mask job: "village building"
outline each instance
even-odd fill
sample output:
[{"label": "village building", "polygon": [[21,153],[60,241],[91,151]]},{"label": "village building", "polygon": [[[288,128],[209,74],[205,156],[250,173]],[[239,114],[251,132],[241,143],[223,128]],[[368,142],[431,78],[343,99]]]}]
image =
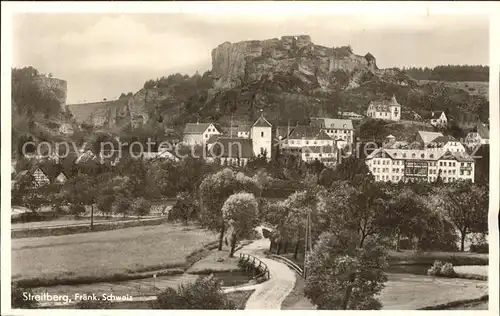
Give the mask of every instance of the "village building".
[{"label": "village building", "polygon": [[435,111],[431,112],[430,120],[430,124],[433,126],[438,127],[446,127],[448,122],[448,120],[444,111]]},{"label": "village building", "polygon": [[353,144],[354,140],[354,130],[352,120],[343,119],[323,118],[311,118],[311,125],[320,127],[328,136],[336,141],[340,149],[347,146]]},{"label": "village building", "polygon": [[339,111],[338,114],[339,117],[344,119],[357,120],[361,120],[365,117],[362,115],[358,114],[354,112]]},{"label": "village building", "polygon": [[63,184],[67,182],[68,178],[68,176],[63,172],[61,172],[55,177],[54,182],[58,184]]},{"label": "village building", "polygon": [[429,143],[427,144],[426,148],[430,150],[447,150],[451,152],[466,152],[466,150],[463,144],[457,140],[452,136],[448,135],[444,136],[440,136],[434,139]]},{"label": "village building", "polygon": [[394,94],[390,101],[386,100],[378,101],[371,101],[368,107],[366,116],[373,119],[378,119],[394,121],[399,121],[401,117],[401,105],[397,101]]},{"label": "village building", "polygon": [[40,168],[36,168],[33,173],[34,181],[36,186],[42,186],[50,183],[50,180],[46,173]]},{"label": "village building", "polygon": [[210,137],[214,135],[218,135],[222,134],[222,130],[217,124],[211,123],[202,123],[196,122],[198,123],[187,123],[184,130],[183,135],[183,143],[190,145],[201,145],[206,143]]},{"label": "village building", "polygon": [[65,135],[72,135],[74,132],[74,130],[71,124],[65,123],[64,123],[60,125],[59,129],[59,133]]},{"label": "village building", "polygon": [[475,162],[468,154],[461,152],[452,152],[443,149],[432,151],[421,149],[414,150],[394,149],[380,148],[373,151],[365,160],[368,167],[375,178],[375,181],[396,182],[422,181],[427,182],[436,182],[439,176],[445,184],[459,180],[469,180],[474,182],[474,168]]},{"label": "village building", "polygon": [[319,161],[323,163],[328,167],[332,167],[336,165],[338,161],[338,156],[339,150],[334,146],[311,146],[309,147],[303,147],[302,149],[301,156],[302,160],[308,163],[311,163],[315,161]]},{"label": "village building", "polygon": [[490,143],[489,126],[483,123],[479,123],[476,127],[475,131],[470,133],[466,136],[465,141],[464,141],[467,147],[472,148],[482,145],[487,145]]},{"label": "village building", "polygon": [[12,180],[13,185],[18,181],[26,176],[30,176],[31,185],[37,188],[50,184],[57,184],[61,185],[67,182],[72,171],[64,168],[61,164],[49,163],[44,163],[19,172],[15,174]]},{"label": "village building", "polygon": [[[330,137],[323,129],[317,126],[309,126],[299,125],[290,129],[288,136],[284,135],[281,135],[281,148],[294,150],[295,149],[300,151],[303,147],[328,146],[335,146],[335,140]],[[280,134],[282,134],[285,129],[283,126],[280,130]]]},{"label": "village building", "polygon": [[251,158],[255,156],[254,153],[253,141],[248,138],[217,136],[212,136],[207,145],[207,161],[212,162],[218,162],[224,166],[245,166]]},{"label": "village building", "polygon": [[249,125],[240,125],[236,126],[232,126],[224,130],[224,134],[230,136],[230,137],[249,138],[251,137],[250,132],[251,134],[251,126]]}]

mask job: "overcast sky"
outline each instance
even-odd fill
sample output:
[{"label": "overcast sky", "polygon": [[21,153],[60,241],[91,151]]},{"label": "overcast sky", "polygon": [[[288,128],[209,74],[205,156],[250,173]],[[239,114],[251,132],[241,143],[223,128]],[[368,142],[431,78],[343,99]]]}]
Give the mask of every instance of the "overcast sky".
[{"label": "overcast sky", "polygon": [[382,17],[362,16],[270,16],[244,15],[144,14],[124,15],[80,14],[24,14],[13,17],[13,64],[17,67],[31,65],[45,73],[49,73],[68,82],[68,103],[116,98],[123,92],[137,92],[146,80],[179,72],[191,75],[197,70],[201,73],[211,68],[211,50],[225,41],[260,40],[288,35],[309,34],[316,45],[332,46],[351,45],[355,53],[363,55],[370,51],[376,58],[379,68],[411,66],[434,66],[444,64],[488,64],[489,47],[488,20],[483,16],[386,16]]}]

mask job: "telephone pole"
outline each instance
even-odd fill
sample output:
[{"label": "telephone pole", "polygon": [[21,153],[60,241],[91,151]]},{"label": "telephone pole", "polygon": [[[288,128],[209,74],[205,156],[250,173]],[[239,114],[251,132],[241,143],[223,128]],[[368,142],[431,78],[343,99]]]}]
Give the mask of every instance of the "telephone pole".
[{"label": "telephone pole", "polygon": [[306,225],[305,230],[306,228],[305,235],[305,248],[304,255],[303,274],[303,278],[306,279],[307,277],[307,258],[308,252],[312,250],[312,246],[311,227],[311,213],[309,209],[307,211],[307,216]]}]

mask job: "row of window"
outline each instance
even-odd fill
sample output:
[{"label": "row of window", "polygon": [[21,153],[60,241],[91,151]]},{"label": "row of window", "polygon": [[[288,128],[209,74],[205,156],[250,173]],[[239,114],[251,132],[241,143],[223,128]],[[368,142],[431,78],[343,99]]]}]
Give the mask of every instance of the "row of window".
[{"label": "row of window", "polygon": [[[373,172],[376,173],[381,173],[379,172],[385,173],[390,171],[390,168],[373,168]],[[392,173],[399,173],[403,172],[403,169],[401,168],[392,168]]]},{"label": "row of window", "polygon": [[[377,181],[389,181],[389,180],[393,181],[398,182],[403,179],[403,176],[395,176],[381,175],[376,175],[375,177]],[[442,177],[443,182],[447,183],[456,181],[459,180],[455,177]],[[429,181],[433,182],[437,180],[437,177],[435,177],[431,176],[430,178],[429,176]]]},{"label": "row of window", "polygon": [[[332,153],[326,153],[325,152],[324,157],[332,157],[335,155]],[[320,158],[323,157],[323,154],[319,153],[320,154],[314,154],[311,156],[318,155],[316,156]],[[309,157],[312,155],[309,153],[305,153],[305,157]]]},{"label": "row of window", "polygon": [[[321,144],[329,144],[333,145],[333,141],[331,140],[315,140],[310,142],[314,145]],[[304,140],[300,140],[296,141],[292,140],[289,140],[288,143],[291,144],[295,144],[299,145],[304,142]],[[307,145],[309,144],[309,140],[305,140],[305,144]]]},{"label": "row of window", "polygon": [[[449,167],[456,167],[458,163],[451,161],[447,161],[449,162],[443,161],[439,161],[439,166],[444,167],[448,166]],[[389,160],[379,160],[375,159],[374,162],[375,165],[391,165],[391,161]],[[404,164],[402,160],[392,160],[392,165],[402,165]],[[464,166],[471,167],[473,163],[467,163],[461,162],[460,165],[462,167],[466,167]],[[432,167],[433,166],[437,166],[437,162],[429,162],[428,165]]]},{"label": "row of window", "polygon": [[330,129],[326,129],[324,130],[328,133],[341,133],[346,134],[351,132],[352,131],[344,130]]}]

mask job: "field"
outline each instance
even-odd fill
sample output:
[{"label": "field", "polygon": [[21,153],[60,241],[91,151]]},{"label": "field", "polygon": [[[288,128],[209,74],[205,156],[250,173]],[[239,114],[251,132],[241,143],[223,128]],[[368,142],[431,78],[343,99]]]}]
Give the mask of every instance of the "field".
[{"label": "field", "polygon": [[71,235],[16,239],[12,240],[12,280],[21,280],[44,281],[58,279],[91,279],[112,277],[117,274],[130,274],[154,270],[162,270],[172,268],[185,268],[187,256],[201,249],[208,244],[216,240],[216,235],[198,228],[171,224],[164,224],[156,226],[135,227],[103,232],[86,233]]}]

